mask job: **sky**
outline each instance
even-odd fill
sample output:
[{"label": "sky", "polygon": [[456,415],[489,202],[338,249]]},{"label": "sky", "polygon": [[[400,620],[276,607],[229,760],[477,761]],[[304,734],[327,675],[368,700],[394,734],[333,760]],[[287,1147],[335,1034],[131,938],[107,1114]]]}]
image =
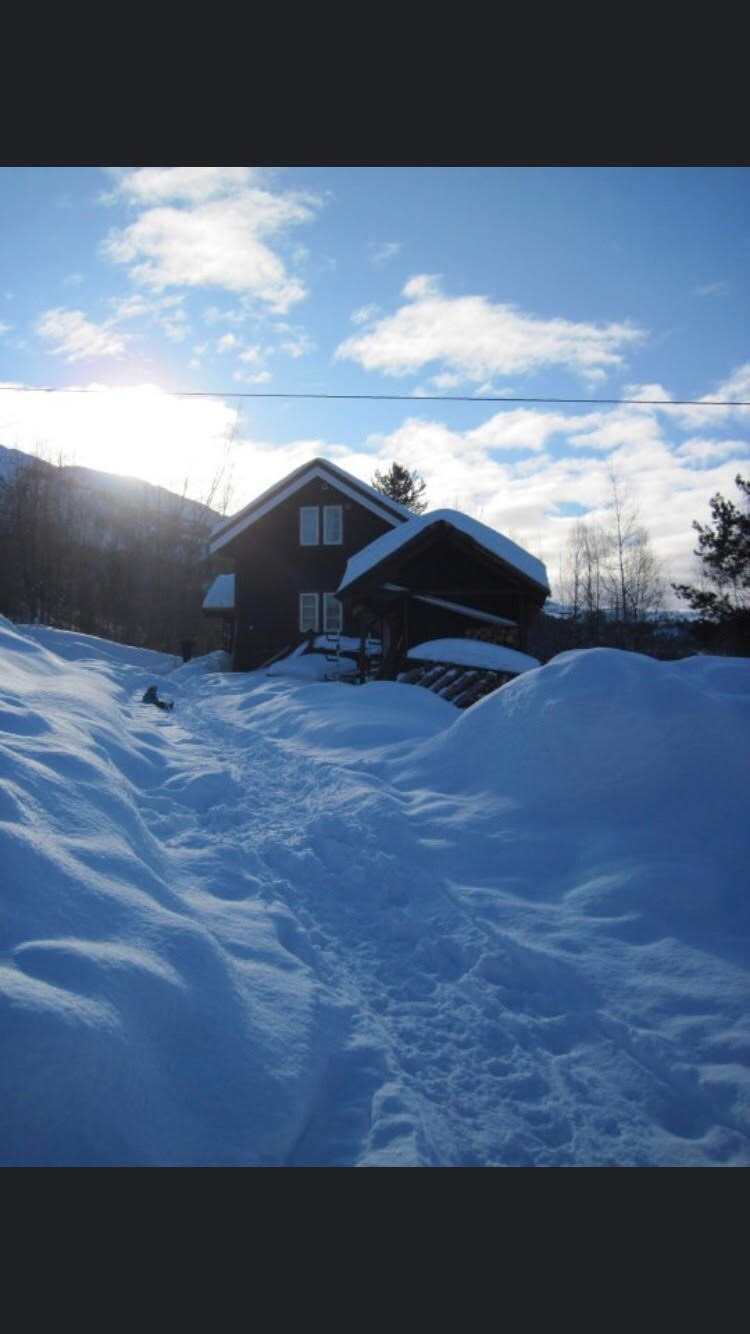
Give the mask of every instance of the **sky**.
[{"label": "sky", "polygon": [[[30,167],[0,169],[0,444],[159,483],[234,511],[307,459],[322,454],[366,481],[396,460],[425,477],[430,508],[454,507],[498,529],[546,561],[554,588],[564,547],[576,519],[607,520],[614,474],[630,494],[669,580],[696,577],[692,520],[709,521],[709,499],[717,490],[735,499],[734,476],[747,473],[750,408],[436,401],[444,398],[750,400],[747,263],[750,256],[750,168],[481,168]],[[241,398],[242,394],[408,395],[412,402]],[[214,398],[177,398],[177,391],[217,391]],[[98,392],[35,393],[41,388]]]}]

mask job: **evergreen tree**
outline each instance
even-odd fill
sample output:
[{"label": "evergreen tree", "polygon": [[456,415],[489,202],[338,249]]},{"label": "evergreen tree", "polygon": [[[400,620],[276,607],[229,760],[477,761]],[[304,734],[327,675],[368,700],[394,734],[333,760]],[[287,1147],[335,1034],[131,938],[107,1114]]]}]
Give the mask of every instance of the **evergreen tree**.
[{"label": "evergreen tree", "polygon": [[376,470],[371,482],[372,487],[419,515],[427,509],[427,502],[423,498],[427,484],[416,470],[410,471],[395,461],[386,473]]},{"label": "evergreen tree", "polygon": [[750,653],[750,483],[738,475],[735,480],[744,502],[744,509],[717,493],[711,498],[710,505],[713,523],[702,525],[694,520],[693,527],[699,535],[695,553],[702,561],[702,582],[700,586],[673,584],[674,591],[708,622],[721,627],[727,632],[720,641],[721,646],[729,647],[732,652]]}]

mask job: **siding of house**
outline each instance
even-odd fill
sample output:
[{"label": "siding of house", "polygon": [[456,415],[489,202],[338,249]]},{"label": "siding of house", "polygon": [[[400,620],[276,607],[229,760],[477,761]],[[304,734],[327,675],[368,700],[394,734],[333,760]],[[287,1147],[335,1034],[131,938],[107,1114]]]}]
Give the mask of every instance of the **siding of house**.
[{"label": "siding of house", "polygon": [[[239,535],[226,550],[234,558],[236,620],[234,658],[235,670],[250,670],[286,646],[294,646],[304,637],[299,630],[299,594],[304,593],[335,593],[349,557],[393,526],[337,489],[334,482],[314,478]],[[319,545],[303,546],[300,542],[300,508],[315,506],[320,508]],[[342,543],[338,545],[323,544],[323,506],[342,505]],[[358,626],[350,616],[344,618],[343,633],[358,634]],[[320,610],[322,631],[322,595]]]}]

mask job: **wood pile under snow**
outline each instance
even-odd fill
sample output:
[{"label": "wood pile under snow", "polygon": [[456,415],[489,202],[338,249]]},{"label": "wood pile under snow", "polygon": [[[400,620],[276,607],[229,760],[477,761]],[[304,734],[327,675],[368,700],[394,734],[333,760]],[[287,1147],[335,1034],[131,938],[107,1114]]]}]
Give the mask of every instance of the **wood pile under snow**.
[{"label": "wood pile under snow", "polygon": [[419,685],[460,708],[467,707],[526,671],[540,666],[538,660],[528,655],[507,647],[474,640],[445,639],[426,642],[408,650],[406,666],[397,678],[401,683]]}]

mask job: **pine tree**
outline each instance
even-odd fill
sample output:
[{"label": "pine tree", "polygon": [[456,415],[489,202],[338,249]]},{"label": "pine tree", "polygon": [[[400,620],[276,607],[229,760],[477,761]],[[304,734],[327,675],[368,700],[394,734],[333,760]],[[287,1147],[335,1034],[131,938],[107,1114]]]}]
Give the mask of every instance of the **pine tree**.
[{"label": "pine tree", "polygon": [[694,520],[693,527],[699,535],[695,553],[702,561],[702,586],[673,584],[674,591],[708,622],[724,627],[729,633],[728,643],[734,652],[750,653],[750,483],[739,475],[734,479],[744,501],[744,511],[718,492],[711,498],[710,505],[713,523],[702,525]]},{"label": "pine tree", "polygon": [[376,470],[371,482],[372,487],[419,515],[427,509],[427,502],[423,498],[427,485],[416,470],[411,471],[395,461],[386,473]]}]

